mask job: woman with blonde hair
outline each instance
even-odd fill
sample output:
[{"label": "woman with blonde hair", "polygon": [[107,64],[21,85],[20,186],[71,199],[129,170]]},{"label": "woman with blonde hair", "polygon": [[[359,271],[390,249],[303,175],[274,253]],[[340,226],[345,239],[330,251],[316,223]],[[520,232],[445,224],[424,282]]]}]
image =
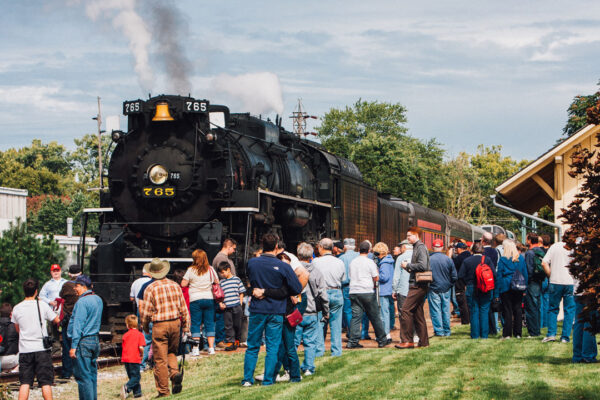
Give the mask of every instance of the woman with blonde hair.
[{"label": "woman with blonde hair", "polygon": [[501,298],[504,323],[502,339],[509,339],[512,335],[517,338],[522,337],[522,310],[521,306],[528,279],[527,269],[523,255],[519,251],[514,241],[507,239],[502,242],[504,253],[498,263],[496,289]]},{"label": "woman with blonde hair", "polygon": [[389,341],[391,338],[391,328],[392,322],[395,318],[393,294],[393,279],[395,262],[392,255],[389,252],[388,246],[383,242],[379,242],[373,247],[373,251],[379,270],[379,287],[380,309],[381,318],[383,323],[385,332]]},{"label": "woman with blonde hair", "polygon": [[[194,339],[198,340],[201,335],[201,328],[203,324],[208,341],[208,354],[214,354],[215,328],[215,304],[212,291],[212,286],[213,282],[219,283],[218,275],[210,265],[205,250],[197,249],[192,253],[193,263],[187,270],[181,283],[182,287],[189,287],[189,294],[191,321],[191,334]],[[199,349],[196,345],[192,350],[192,356],[199,356]]]}]

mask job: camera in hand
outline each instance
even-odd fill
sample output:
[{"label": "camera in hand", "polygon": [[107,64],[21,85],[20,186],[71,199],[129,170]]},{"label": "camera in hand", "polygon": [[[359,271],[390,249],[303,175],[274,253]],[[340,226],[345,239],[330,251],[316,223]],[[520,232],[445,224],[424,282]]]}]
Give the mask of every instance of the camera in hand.
[{"label": "camera in hand", "polygon": [[182,343],[185,345],[195,346],[199,346],[202,347],[204,341],[202,337],[197,340],[192,338],[191,336],[185,335],[182,338]]}]

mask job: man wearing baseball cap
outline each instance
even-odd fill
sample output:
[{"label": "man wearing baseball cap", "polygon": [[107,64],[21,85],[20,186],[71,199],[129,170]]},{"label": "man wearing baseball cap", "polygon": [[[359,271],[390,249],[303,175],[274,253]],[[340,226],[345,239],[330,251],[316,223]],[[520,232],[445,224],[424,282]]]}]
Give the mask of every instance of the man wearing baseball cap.
[{"label": "man wearing baseball cap", "polygon": [[40,299],[48,304],[54,309],[57,305],[56,298],[58,298],[61,289],[64,284],[67,280],[61,277],[61,266],[58,264],[51,264],[50,269],[51,279],[45,283],[40,291],[39,296]]},{"label": "man wearing baseball cap", "polygon": [[444,247],[443,239],[435,239],[433,242],[433,253],[430,257],[430,262],[433,278],[433,282],[429,285],[428,298],[430,313],[435,336],[450,336],[450,306],[451,290],[457,279],[457,273],[453,262],[447,255],[443,253]]},{"label": "man wearing baseball cap", "polygon": [[75,280],[74,288],[79,297],[75,304],[68,328],[68,335],[71,339],[71,348],[69,354],[74,360],[74,375],[77,382],[80,400],[97,400],[97,359],[100,351],[99,336],[103,306],[101,298],[93,293],[91,279],[85,275],[78,275]]}]

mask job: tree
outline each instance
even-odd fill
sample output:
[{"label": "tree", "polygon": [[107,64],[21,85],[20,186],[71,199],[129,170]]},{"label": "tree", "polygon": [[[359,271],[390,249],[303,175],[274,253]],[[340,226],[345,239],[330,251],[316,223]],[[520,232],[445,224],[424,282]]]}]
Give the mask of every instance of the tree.
[{"label": "tree", "polygon": [[529,163],[525,160],[518,161],[508,157],[501,156],[502,146],[487,147],[483,145],[479,145],[476,153],[472,155],[462,151],[456,158],[447,162],[445,166],[447,180],[444,186],[443,195],[437,194],[445,200],[443,210],[447,213],[458,218],[464,219],[476,225],[495,223],[502,226],[511,225],[509,229],[514,229],[517,220],[509,213],[493,206],[490,196],[495,193],[495,188]]},{"label": "tree", "polygon": [[24,296],[22,288],[22,283],[29,278],[37,279],[40,283],[40,287],[49,277],[48,271],[51,264],[65,262],[65,253],[51,235],[38,239],[26,229],[26,225],[17,220],[17,224],[12,224],[8,230],[4,231],[0,239],[0,280],[3,284],[2,301],[7,301],[13,304],[20,302]]},{"label": "tree", "polygon": [[438,208],[443,204],[435,193],[440,190],[443,183],[441,172],[444,151],[435,140],[424,142],[407,134],[405,109],[401,104],[381,103],[376,101],[370,102],[359,100],[352,106],[342,110],[332,109],[323,117],[321,126],[317,128],[323,145],[328,151],[354,162],[361,171],[365,182],[375,187],[378,191],[387,193],[428,206]]},{"label": "tree", "polygon": [[4,152],[0,152],[0,185],[15,188],[27,189],[30,195],[39,195],[44,194],[63,195],[74,191],[76,186],[71,173],[71,165],[67,158],[68,154],[63,146],[53,142],[44,145],[38,140],[34,140],[30,147],[24,147],[20,149],[9,149]]},{"label": "tree", "polygon": [[[582,295],[582,300],[585,304],[581,317],[591,320],[598,319],[597,313],[600,308],[600,193],[600,158],[595,157],[596,152],[583,148],[573,153],[570,176],[577,179],[582,179],[581,188],[567,209],[562,209],[563,213],[559,216],[569,227],[562,238],[568,249],[572,249],[572,260],[569,267],[572,275],[578,282],[577,293]],[[600,332],[600,324],[596,322],[591,324],[594,333]],[[596,139],[600,140],[600,134]],[[600,147],[599,143],[594,147]]]},{"label": "tree", "polygon": [[484,197],[479,182],[479,177],[476,170],[471,166],[471,155],[461,152],[457,157],[446,162],[445,167],[447,182],[445,187],[444,196],[445,204],[443,208],[444,212],[459,219],[466,220],[472,220],[472,216],[475,208],[480,206],[481,202]]},{"label": "tree", "polygon": [[[97,187],[99,186],[98,174],[99,170],[98,151],[98,136],[94,134],[88,134],[79,139],[73,139],[76,145],[76,149],[68,157],[80,182]],[[110,135],[104,135],[102,138],[103,164],[106,169],[109,160],[112,141]]]},{"label": "tree", "polygon": [[[73,218],[73,235],[79,235],[81,231],[80,223],[83,209],[87,207],[98,207],[97,195],[89,193],[77,192],[72,197],[64,196],[40,196],[28,199],[28,215],[27,224],[29,232],[64,235],[67,233],[66,218]],[[88,226],[88,234],[92,235],[98,232],[98,224],[96,219],[90,219]]]},{"label": "tree", "polygon": [[584,96],[580,95],[576,96],[567,111],[568,115],[568,120],[563,130],[564,135],[568,137],[572,135],[589,124],[596,124],[600,123],[600,91],[598,91],[591,95]]}]

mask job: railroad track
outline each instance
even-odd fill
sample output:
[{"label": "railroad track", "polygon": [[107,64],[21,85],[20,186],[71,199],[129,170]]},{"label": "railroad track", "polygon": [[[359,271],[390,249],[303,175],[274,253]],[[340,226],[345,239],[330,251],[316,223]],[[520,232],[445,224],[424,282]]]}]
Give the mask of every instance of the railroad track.
[{"label": "railroad track", "polygon": [[[99,370],[105,368],[120,364],[120,345],[101,343],[101,347],[100,356],[97,360]],[[0,374],[0,385],[4,385],[11,391],[19,389],[19,372],[5,372]],[[55,379],[55,384],[61,384],[68,383],[70,380],[63,379],[59,378],[62,371],[62,359],[59,347],[58,350],[53,350],[53,364]]]}]

